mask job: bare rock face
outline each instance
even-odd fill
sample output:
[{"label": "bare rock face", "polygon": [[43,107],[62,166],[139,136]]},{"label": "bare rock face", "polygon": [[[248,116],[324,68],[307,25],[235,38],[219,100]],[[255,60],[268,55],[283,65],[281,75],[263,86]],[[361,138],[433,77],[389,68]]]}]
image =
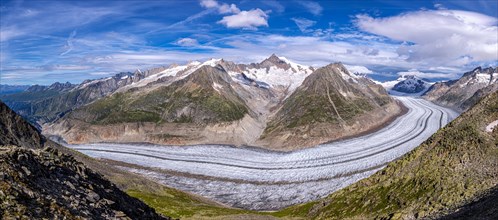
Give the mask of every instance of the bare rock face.
[{"label": "bare rock face", "polygon": [[478,67],[472,71],[465,73],[460,79],[446,82],[436,83],[424,94],[424,98],[425,98],[441,105],[453,108],[459,111],[464,111],[476,104],[478,100],[488,94],[492,93],[498,89],[498,67],[492,68],[493,67],[485,68]]},{"label": "bare rock face", "polygon": [[169,219],[159,215],[151,208],[147,206],[139,200],[131,197],[120,190],[113,184],[75,160],[72,156],[65,155],[52,148],[48,148],[41,150],[31,150],[15,146],[13,147],[0,147],[0,215],[5,218],[48,219],[143,219]]},{"label": "bare rock face", "polygon": [[291,68],[290,64],[284,61],[279,58],[274,54],[273,53],[270,57],[264,60],[260,63],[257,65],[253,65],[256,66],[257,66],[261,68],[268,68],[272,66],[275,66],[282,69],[286,70]]},{"label": "bare rock face", "polygon": [[7,105],[0,101],[0,145],[12,145],[23,146],[34,149],[42,147],[45,139],[35,127],[28,123],[20,116],[14,113]]}]

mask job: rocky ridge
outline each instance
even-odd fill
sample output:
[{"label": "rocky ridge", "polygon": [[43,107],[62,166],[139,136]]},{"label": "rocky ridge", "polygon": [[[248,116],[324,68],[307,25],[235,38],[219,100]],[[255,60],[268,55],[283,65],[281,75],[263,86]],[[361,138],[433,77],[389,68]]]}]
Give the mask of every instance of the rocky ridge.
[{"label": "rocky ridge", "polygon": [[46,140],[39,132],[36,128],[27,122],[20,116],[13,112],[7,105],[0,101],[0,145],[11,145],[22,146],[33,149],[42,148]]},{"label": "rocky ridge", "polygon": [[462,112],[474,105],[479,100],[486,95],[498,90],[498,67],[490,67],[486,68],[478,67],[471,71],[463,74],[463,75],[460,79],[444,82],[436,83],[432,86],[429,89],[423,96],[425,98],[438,104],[449,107]]}]

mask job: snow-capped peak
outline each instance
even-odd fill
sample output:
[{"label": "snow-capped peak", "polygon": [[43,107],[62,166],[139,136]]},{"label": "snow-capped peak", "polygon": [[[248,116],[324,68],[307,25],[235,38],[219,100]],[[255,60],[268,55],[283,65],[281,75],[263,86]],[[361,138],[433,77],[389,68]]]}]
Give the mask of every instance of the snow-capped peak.
[{"label": "snow-capped peak", "polygon": [[220,63],[223,60],[221,59],[215,59],[213,58],[208,60],[204,62],[203,62],[201,66],[206,66],[208,65],[213,67]]},{"label": "snow-capped peak", "polygon": [[401,95],[409,94],[414,95],[421,95],[426,92],[433,83],[425,80],[421,79],[414,75],[404,74],[406,75],[402,75],[397,79],[393,81],[388,81],[381,83],[382,86],[392,94]]},{"label": "snow-capped peak", "polygon": [[309,66],[304,65],[295,63],[295,62],[290,61],[290,60],[285,57],[277,57],[281,60],[285,62],[291,66],[291,68],[292,68],[297,71],[300,70],[304,70],[304,71],[308,70],[311,71],[311,72],[307,73],[309,74],[313,71],[311,70],[313,69]]},{"label": "snow-capped peak", "polygon": [[243,72],[244,76],[254,81],[259,82],[263,82],[267,85],[274,87],[279,87],[288,88],[290,92],[294,91],[299,85],[301,85],[305,78],[315,70],[312,67],[295,63],[284,57],[277,57],[274,53],[273,55],[258,64],[251,64],[247,66]]}]

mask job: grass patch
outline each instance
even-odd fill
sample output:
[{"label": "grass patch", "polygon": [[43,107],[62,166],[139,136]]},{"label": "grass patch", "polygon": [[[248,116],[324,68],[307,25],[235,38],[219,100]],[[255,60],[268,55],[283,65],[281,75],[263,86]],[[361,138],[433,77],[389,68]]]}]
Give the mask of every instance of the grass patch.
[{"label": "grass patch", "polygon": [[128,194],[141,200],[149,206],[154,208],[158,213],[175,218],[190,218],[195,216],[200,217],[211,217],[228,215],[247,214],[259,214],[258,212],[227,208],[215,206],[192,198],[186,194],[175,190],[163,191],[159,194],[153,193],[148,193],[136,190],[127,190]]}]

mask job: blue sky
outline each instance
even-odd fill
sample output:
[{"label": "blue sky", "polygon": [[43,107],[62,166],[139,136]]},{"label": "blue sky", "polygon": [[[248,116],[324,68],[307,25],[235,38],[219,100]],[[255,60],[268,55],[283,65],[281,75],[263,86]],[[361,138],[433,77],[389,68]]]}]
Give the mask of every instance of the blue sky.
[{"label": "blue sky", "polygon": [[432,1],[406,1],[384,0],[380,1],[338,0],[251,0],[234,1],[226,0],[140,1],[1,1],[0,38],[0,84],[50,84],[56,81],[66,81],[78,83],[86,79],[106,77],[121,71],[128,71],[210,58],[220,58],[243,63],[258,62],[274,53],[299,63],[318,67],[333,62],[342,62],[376,78],[389,79],[408,72],[427,78],[440,79],[455,78],[479,65],[488,66],[498,64],[498,0]]}]

